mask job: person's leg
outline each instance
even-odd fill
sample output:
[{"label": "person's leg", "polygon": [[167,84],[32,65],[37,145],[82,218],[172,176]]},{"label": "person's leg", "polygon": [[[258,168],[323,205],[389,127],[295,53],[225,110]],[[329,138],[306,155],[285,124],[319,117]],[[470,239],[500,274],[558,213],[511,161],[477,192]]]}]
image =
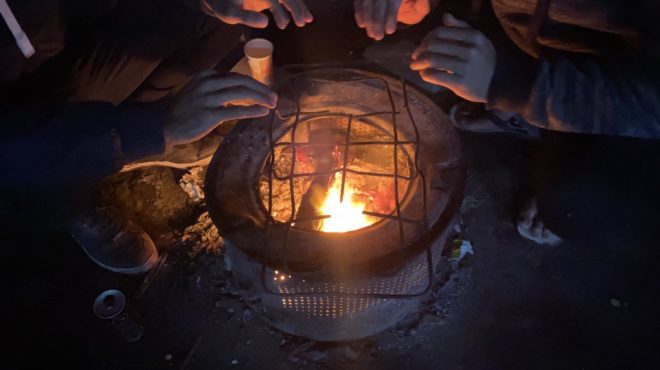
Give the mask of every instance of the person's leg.
[{"label": "person's leg", "polygon": [[[107,101],[118,105],[128,100],[147,102],[158,100],[173,94],[196,72],[215,66],[239,39],[237,32],[222,31],[218,22],[201,14],[196,14],[185,21],[165,22],[171,29],[163,34],[152,37],[137,34],[131,35],[140,45],[128,43],[124,40],[100,37],[93,40],[92,46],[85,49],[86,42],[74,43],[25,85],[30,98],[70,101]],[[96,209],[97,189],[72,189],[36,189],[7,198],[12,201],[2,205],[0,211],[18,224],[40,228],[68,229],[90,257],[102,266],[116,272],[139,273],[148,270],[157,260],[158,255],[151,239],[139,227],[111,213]],[[229,43],[231,37],[235,38],[234,44]]]},{"label": "person's leg", "polygon": [[625,138],[581,135],[549,134],[534,165],[536,198],[538,206],[538,219],[542,221],[545,227],[566,240],[581,242],[595,242],[605,240],[648,240],[657,236],[660,223],[657,213],[660,209],[660,142]]},{"label": "person's leg", "polygon": [[203,18],[198,26],[194,40],[178,49],[161,61],[157,67],[127,100],[139,102],[150,102],[169,97],[175,94],[196,74],[204,70],[215,68],[220,63],[234,56],[234,52],[241,47],[241,36],[246,31],[244,27],[227,25],[207,16],[202,15]]},{"label": "person's leg", "polygon": [[[242,57],[241,38],[245,28],[240,26],[230,26],[206,16],[199,28],[198,35],[194,41],[177,50],[161,62],[158,66],[131,96],[127,100],[143,103],[167,99],[173,96],[190,80],[192,76],[204,70],[213,68],[218,69],[222,74],[222,69],[228,70]],[[193,143],[177,146],[160,155],[144,159],[128,164],[123,168],[122,172],[150,166],[163,166],[183,169],[198,166],[207,165],[220,144],[231,122],[227,122],[203,138]]]},{"label": "person's leg", "polygon": [[241,26],[226,25],[213,18],[200,13],[190,16],[186,22],[178,22],[179,33],[186,36],[179,36],[171,40],[172,44],[165,47],[159,42],[150,44],[148,39],[140,46],[143,50],[135,50],[135,46],[116,45],[111,41],[101,41],[82,57],[75,61],[73,74],[74,84],[71,99],[75,101],[108,101],[117,105],[127,101],[136,102],[152,102],[173,96],[188,82],[193,75],[207,69],[213,68],[234,50],[240,46],[240,38],[245,29]]},{"label": "person's leg", "polygon": [[116,7],[85,22],[69,18],[67,44],[62,53],[48,61],[39,71],[24,82],[22,89],[24,98],[75,101],[106,101],[118,105],[128,101],[151,102],[174,94],[196,73],[214,66],[239,44],[244,27],[225,25],[217,20],[175,2],[155,2],[138,0],[134,2],[121,2]]}]

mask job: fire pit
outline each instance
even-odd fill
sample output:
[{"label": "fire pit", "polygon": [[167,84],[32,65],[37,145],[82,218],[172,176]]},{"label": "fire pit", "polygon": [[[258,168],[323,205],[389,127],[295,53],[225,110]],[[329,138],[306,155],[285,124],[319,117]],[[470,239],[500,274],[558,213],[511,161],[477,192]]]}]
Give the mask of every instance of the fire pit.
[{"label": "fire pit", "polygon": [[240,122],[232,131],[213,158],[206,179],[209,212],[226,242],[228,259],[243,296],[249,302],[259,302],[270,324],[288,333],[325,341],[353,339],[372,335],[393,325],[417,307],[422,295],[431,287],[434,266],[438,261],[462,195],[464,176],[458,138],[443,112],[425,96],[405,83],[380,74],[358,70],[337,68],[304,70],[281,82],[277,88],[280,98],[278,109],[268,117]]}]

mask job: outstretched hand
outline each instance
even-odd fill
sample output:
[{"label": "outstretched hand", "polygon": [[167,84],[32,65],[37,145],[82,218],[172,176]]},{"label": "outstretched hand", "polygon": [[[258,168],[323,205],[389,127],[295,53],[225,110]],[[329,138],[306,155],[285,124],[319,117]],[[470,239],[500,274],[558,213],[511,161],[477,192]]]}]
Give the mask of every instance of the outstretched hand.
[{"label": "outstretched hand", "polygon": [[447,87],[457,95],[467,100],[475,102],[486,102],[490,85],[496,64],[497,55],[494,47],[490,40],[479,31],[472,28],[465,22],[459,20],[447,13],[443,17],[444,26],[431,31],[412,55],[411,69],[419,72],[422,79],[430,83]]},{"label": "outstretched hand", "polygon": [[430,7],[429,0],[354,0],[354,12],[356,23],[359,27],[365,29],[368,36],[374,39],[379,40],[383,39],[385,35],[393,34],[396,30],[397,22],[408,24],[415,24],[420,22],[430,11]]},{"label": "outstretched hand", "polygon": [[259,117],[267,115],[277,104],[277,95],[268,87],[249,77],[237,74],[232,74],[220,76],[214,71],[209,70],[196,75],[182,91],[164,127],[164,133],[165,141],[167,146],[189,143],[200,139],[209,133],[223,122],[236,119],[242,119]]},{"label": "outstretched hand", "polygon": [[268,9],[273,15],[274,20],[280,29],[285,29],[292,20],[299,27],[303,27],[304,25],[313,21],[313,17],[309,11],[303,0],[200,0],[203,10],[208,14],[215,17],[228,24],[241,24],[256,28],[264,28],[268,26],[268,17],[261,12]]}]

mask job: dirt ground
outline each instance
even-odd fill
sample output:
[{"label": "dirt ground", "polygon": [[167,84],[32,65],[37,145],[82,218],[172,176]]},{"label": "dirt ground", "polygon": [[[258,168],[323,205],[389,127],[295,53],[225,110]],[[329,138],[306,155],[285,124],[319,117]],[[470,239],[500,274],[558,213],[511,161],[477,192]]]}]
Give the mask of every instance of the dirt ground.
[{"label": "dirt ground", "polygon": [[[116,178],[112,188],[139,214],[160,215],[157,222],[144,217],[146,228],[158,238],[164,261],[150,277],[119,277],[96,267],[66,235],[22,235],[5,240],[3,251],[4,293],[5,362],[8,369],[56,367],[75,369],[418,369],[647,369],[660,367],[657,349],[658,326],[657,253],[653,246],[633,245],[563,245],[553,248],[538,247],[518,237],[512,222],[515,211],[525,197],[525,169],[535,144],[516,140],[464,137],[468,166],[468,183],[462,209],[464,236],[473,243],[475,254],[442,288],[434,291],[420,308],[420,315],[372,338],[343,343],[316,343],[283,334],[267,326],[256,312],[238,297],[236,289],[228,282],[224,271],[222,242],[204,213],[202,203],[195,204],[176,182],[184,174],[167,169],[153,169]],[[135,344],[125,344],[111,326],[93,316],[91,307],[96,294],[113,287],[126,292],[144,327],[144,337]]]}]

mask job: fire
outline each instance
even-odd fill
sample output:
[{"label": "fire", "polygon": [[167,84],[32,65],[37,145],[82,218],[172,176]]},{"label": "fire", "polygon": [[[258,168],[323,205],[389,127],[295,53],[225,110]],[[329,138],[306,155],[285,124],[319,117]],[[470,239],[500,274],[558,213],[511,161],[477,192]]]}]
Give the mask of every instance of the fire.
[{"label": "fire", "polygon": [[330,215],[331,217],[323,220],[321,231],[328,232],[346,232],[362,228],[368,226],[372,223],[367,215],[362,214],[367,204],[353,200],[355,191],[348,180],[345,182],[343,203],[340,201],[342,176],[336,176],[332,185],[329,189],[326,197],[321,207],[321,211],[323,215]]}]

